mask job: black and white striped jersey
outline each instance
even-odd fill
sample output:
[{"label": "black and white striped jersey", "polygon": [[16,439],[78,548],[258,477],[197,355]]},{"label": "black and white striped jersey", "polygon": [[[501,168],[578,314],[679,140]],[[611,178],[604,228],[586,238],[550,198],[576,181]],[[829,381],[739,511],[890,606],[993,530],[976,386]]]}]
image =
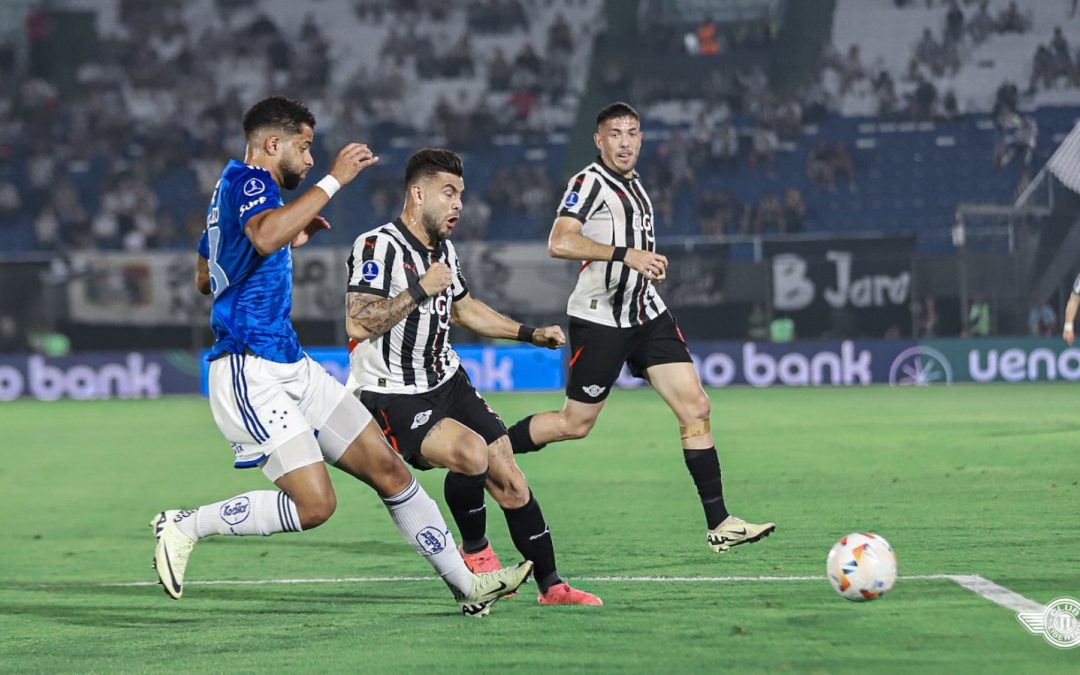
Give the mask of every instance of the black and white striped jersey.
[{"label": "black and white striped jersey", "polygon": [[[583,236],[604,244],[655,251],[655,235],[652,205],[636,171],[632,178],[627,178],[610,169],[598,158],[570,180],[558,213],[560,217],[572,217],[583,223]],[[651,281],[621,262],[599,261],[585,261],[581,266],[577,283],[568,301],[567,311],[568,315],[600,324],[617,327],[637,326],[656,318],[667,309]]]},{"label": "black and white striped jersey", "polygon": [[460,359],[448,342],[452,302],[465,296],[468,292],[458,256],[451,242],[443,240],[436,249],[428,249],[411,233],[399,218],[392,222],[360,235],[355,241],[348,263],[348,291],[371,294],[383,298],[408,292],[409,282],[422,276],[434,261],[442,262],[451,268],[453,283],[442,293],[428,299],[394,327],[376,339],[360,343],[350,340],[350,387],[384,393],[422,393],[434,388],[448,380],[460,367]]}]

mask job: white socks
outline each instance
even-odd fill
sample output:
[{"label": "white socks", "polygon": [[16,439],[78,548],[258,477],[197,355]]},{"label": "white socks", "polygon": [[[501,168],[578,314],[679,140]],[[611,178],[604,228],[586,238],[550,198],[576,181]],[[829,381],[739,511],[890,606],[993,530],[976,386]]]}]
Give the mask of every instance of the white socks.
[{"label": "white socks", "polygon": [[383,499],[395,524],[403,535],[421,555],[425,557],[447,584],[461,595],[467,595],[472,592],[473,576],[465,564],[443,517],[436,504],[414,478],[409,486],[397,495]]},{"label": "white socks", "polygon": [[[245,493],[227,500],[199,507],[197,510],[181,512],[177,525],[182,532],[196,540],[216,534],[237,536],[270,535],[279,532],[301,532],[300,522],[295,503],[284,491],[259,490]],[[472,592],[473,575],[464,563],[452,534],[436,504],[414,479],[401,493],[383,500],[396,526],[408,542],[426,559],[449,586],[463,596]]]},{"label": "white socks", "polygon": [[195,540],[216,534],[240,536],[261,535],[266,536],[280,532],[301,532],[300,522],[295,503],[285,492],[266,490],[248,492],[224,501],[202,506],[177,522],[179,529]]}]

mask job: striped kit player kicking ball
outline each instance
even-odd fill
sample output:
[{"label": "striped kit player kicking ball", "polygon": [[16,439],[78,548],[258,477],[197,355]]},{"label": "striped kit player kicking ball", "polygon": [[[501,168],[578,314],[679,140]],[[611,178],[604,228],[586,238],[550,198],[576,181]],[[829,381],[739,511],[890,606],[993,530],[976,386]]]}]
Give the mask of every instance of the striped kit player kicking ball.
[{"label": "striped kit player kicking ball", "polygon": [[555,349],[566,342],[560,327],[529,328],[495,311],[470,294],[454,246],[448,239],[459,221],[464,187],[462,160],[448,149],[426,148],[411,155],[405,170],[405,205],[399,219],[358,236],[348,263],[347,326],[351,351],[350,386],[376,418],[394,447],[417,469],[446,468],[444,495],[461,534],[463,558],[474,572],[500,568],[498,558],[486,537],[485,487],[502,509],[515,548],[534,564],[540,605],[601,605],[600,598],[565,584],[557,572],[552,537],[538,502],[515,461],[504,424],[474,388],[447,339],[451,321],[487,337],[513,339]]},{"label": "striped kit player kicking ball", "polygon": [[339,382],[303,352],[291,322],[292,270],[291,248],[305,244],[312,235],[330,225],[317,215],[339,189],[378,159],[366,145],[351,142],[340,151],[329,173],[289,205],[284,205],[279,188],[296,189],[313,165],[314,117],[302,103],[273,96],[254,105],[243,118],[248,150],[244,162],[230,161],[215,188],[199,248],[196,282],[201,293],[214,294],[211,321],[216,341],[210,353],[210,406],[215,421],[232,448],[236,468],[258,467],[279,490],[256,490],[191,510],[164,510],[150,521],[157,540],[153,565],[168,596],[180,599],[189,558],[196,542],[211,535],[250,536],[309,530],[325,522],[336,509],[336,498],[326,466],[330,464],[371,486],[380,495],[401,535],[432,565],[453,592],[464,615],[487,615],[493,602],[523,584],[531,570],[530,562],[480,575],[473,574],[463,560],[439,510],[388,444],[366,409]]},{"label": "striped kit player kicking ball", "polygon": [[735,546],[760,540],[775,530],[774,523],[752,524],[729,514],[724,501],[720,467],[710,427],[710,401],[702,387],[681,332],[654,286],[666,277],[667,258],[657,253],[652,206],[635,169],[643,137],[638,113],[627,103],[615,102],[599,111],[594,141],[601,154],[570,181],[549,238],[549,252],[552,257],[582,261],[578,281],[568,301],[571,360],[563,410],[534,414],[511,426],[509,433],[515,454],[537,451],[550,442],[583,438],[590,432],[624,363],[628,364],[633,374],[645,378],[678,418],[684,460],[697,488],[705,512],[708,544],[717,554]]}]

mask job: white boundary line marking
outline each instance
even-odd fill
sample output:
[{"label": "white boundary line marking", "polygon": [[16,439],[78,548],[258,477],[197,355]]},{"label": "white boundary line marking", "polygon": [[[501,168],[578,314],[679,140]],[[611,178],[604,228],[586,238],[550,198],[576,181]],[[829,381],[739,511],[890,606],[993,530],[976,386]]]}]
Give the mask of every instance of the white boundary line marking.
[{"label": "white boundary line marking", "polygon": [[[1042,611],[1045,607],[1039,603],[978,575],[936,574],[900,576],[898,580],[948,580],[987,600],[1015,612],[1026,611]],[[572,578],[574,582],[597,583],[711,583],[827,581],[824,576],[702,576],[698,577],[680,576],[588,576]],[[370,576],[365,577],[313,578],[258,579],[238,580],[193,580],[184,584],[192,586],[239,586],[382,583],[423,582],[434,581],[437,577],[423,576]],[[98,588],[123,588],[156,586],[157,581],[134,581],[130,582],[106,582],[89,585]],[[55,589],[84,586],[81,584],[53,583],[25,584],[26,589]]]},{"label": "white boundary line marking", "polygon": [[951,575],[950,579],[962,587],[998,605],[1009,609],[1015,612],[1028,611],[1042,611],[1046,608],[1041,604],[995,583],[983,577],[976,575]]},{"label": "white boundary line marking", "polygon": [[[904,581],[920,581],[935,580],[950,581],[996,605],[1015,611],[1042,611],[1045,607],[1033,600],[978,575],[908,575],[897,579]],[[245,586],[341,583],[395,583],[425,581],[434,581],[436,577],[316,577],[309,579],[212,579],[188,581],[185,585],[202,586]],[[825,581],[825,577],[573,577],[573,581],[593,583],[719,583],[805,581]],[[92,589],[128,589],[157,585],[158,581],[118,581],[89,584]],[[44,590],[78,588],[88,584],[68,583],[36,583],[23,585],[26,590],[39,589]]]},{"label": "white boundary line marking", "polygon": [[[653,583],[706,583],[827,581],[825,576],[712,576],[698,577],[676,576],[588,576],[571,578],[574,582]],[[424,576],[372,576],[367,577],[313,578],[273,579],[251,580],[194,580],[186,582],[184,586],[193,585],[217,586],[326,584],[376,583],[419,582],[436,580],[436,577]],[[157,581],[136,581],[134,582],[110,582],[94,584],[95,587],[140,587],[157,585]],[[954,575],[941,574],[911,575],[898,577],[902,580],[954,580]],[[36,584],[36,588],[64,587],[76,584]]]}]

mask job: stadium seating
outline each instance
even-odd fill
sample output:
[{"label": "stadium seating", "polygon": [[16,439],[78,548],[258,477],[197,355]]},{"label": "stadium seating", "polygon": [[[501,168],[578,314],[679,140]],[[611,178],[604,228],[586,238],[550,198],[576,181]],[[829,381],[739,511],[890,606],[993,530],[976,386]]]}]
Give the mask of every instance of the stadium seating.
[{"label": "stadium seating", "polygon": [[[837,234],[856,232],[919,232],[921,251],[947,250],[957,203],[966,202],[1011,203],[1022,175],[1021,161],[996,169],[992,160],[997,133],[990,113],[997,84],[1009,79],[1026,88],[1034,51],[1061,24],[1070,43],[1080,45],[1080,23],[1066,21],[1068,2],[1025,3],[1028,32],[989,35],[982,43],[962,42],[958,70],[935,80],[939,91],[954,90],[966,114],[952,121],[884,121],[874,116],[875,98],[864,81],[841,93],[829,77],[822,78],[837,110],[780,146],[774,170],[748,168],[746,157],[755,120],[747,114],[732,119],[742,140],[738,171],[725,172],[707,163],[699,168],[696,187],[684,187],[673,203],[673,217],[657,219],[663,236],[701,236],[697,206],[703,189],[728,190],[750,207],[766,193],[798,188],[808,208],[803,232]],[[305,96],[320,119],[316,161],[326,167],[333,147],[347,136],[371,139],[383,158],[382,164],[333,202],[333,216],[347,223],[319,243],[345,244],[356,228],[386,221],[397,208],[398,172],[409,152],[418,145],[447,142],[435,111],[441,96],[466,113],[482,103],[505,117],[508,94],[488,87],[488,63],[497,48],[512,59],[524,43],[534,45],[545,59],[549,28],[564,19],[574,35],[573,63],[588,63],[602,8],[600,0],[560,0],[544,3],[519,3],[528,20],[501,33],[470,28],[478,3],[465,1],[392,3],[375,0],[317,5],[249,0],[195,0],[155,4],[164,21],[179,20],[192,43],[221,41],[223,28],[248,30],[264,19],[294,45],[308,21],[325,42],[332,62],[327,86]],[[140,246],[140,240],[90,234],[111,191],[131,180],[150,189],[158,227],[150,247],[191,247],[209,191],[199,165],[218,166],[226,154],[238,154],[235,119],[245,103],[276,88],[305,87],[296,74],[278,75],[265,58],[235,53],[209,70],[204,93],[216,99],[195,103],[136,82],[137,71],[121,77],[122,110],[131,117],[131,132],[116,137],[117,147],[138,147],[138,152],[72,151],[59,137],[32,143],[17,134],[6,138],[10,150],[0,166],[0,184],[12,184],[22,199],[16,208],[0,211],[0,230],[10,251],[56,248],[33,230],[57,185],[71,185],[86,233],[67,245],[118,248]],[[476,144],[464,148],[470,194],[489,201],[497,181],[511,180],[519,193],[530,180],[519,171],[543,171],[549,184],[541,193],[543,208],[496,204],[482,238],[498,241],[544,238],[565,176],[566,143],[590,69],[574,66],[563,97],[540,95],[527,120],[497,122],[501,133],[482,133]],[[900,10],[892,0],[839,0],[831,39],[837,52],[858,43],[865,68],[890,70],[898,83],[923,29],[941,33],[947,3],[915,2]],[[414,57],[407,58],[392,105],[361,114],[349,109],[362,103],[350,86],[385,66],[384,53],[410,26],[420,35],[437,35],[436,55],[468,38],[475,68],[450,75],[427,73]],[[1080,113],[1080,92],[1063,85],[1035,92],[1023,100],[1040,130],[1033,166],[1040,167]],[[806,173],[807,154],[822,140],[845,143],[852,156],[857,190],[841,180],[835,192],[813,186]],[[690,129],[691,114],[663,114],[683,107],[657,102],[642,107],[649,139],[642,154],[644,174],[673,131]],[[138,23],[130,15],[132,2],[95,2],[103,45],[129,45]],[[57,153],[57,165],[48,191],[32,182],[34,153]],[[172,119],[197,127],[209,115],[218,126],[202,136],[190,130],[177,145],[169,136]],[[99,72],[88,65],[76,93],[91,100]],[[109,47],[97,68],[106,74],[115,63],[117,48]],[[55,101],[62,115],[86,103],[77,97]],[[156,144],[170,144],[173,149],[155,162]],[[70,210],[55,214],[63,222],[81,218]],[[988,5],[995,16],[1007,3],[996,0]]]}]

